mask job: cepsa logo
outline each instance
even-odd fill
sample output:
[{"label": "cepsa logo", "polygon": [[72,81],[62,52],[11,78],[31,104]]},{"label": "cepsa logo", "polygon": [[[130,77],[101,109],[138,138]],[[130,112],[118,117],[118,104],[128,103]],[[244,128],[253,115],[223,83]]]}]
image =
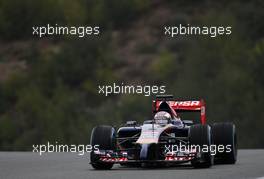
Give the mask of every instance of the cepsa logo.
[{"label": "cepsa logo", "polygon": [[[172,106],[200,106],[201,104],[201,102],[199,101],[168,101],[169,105]],[[163,102],[161,101],[159,101],[158,106]]]},{"label": "cepsa logo", "polygon": [[200,104],[201,106],[200,101],[173,101],[169,102],[170,105],[175,106],[200,106]]}]

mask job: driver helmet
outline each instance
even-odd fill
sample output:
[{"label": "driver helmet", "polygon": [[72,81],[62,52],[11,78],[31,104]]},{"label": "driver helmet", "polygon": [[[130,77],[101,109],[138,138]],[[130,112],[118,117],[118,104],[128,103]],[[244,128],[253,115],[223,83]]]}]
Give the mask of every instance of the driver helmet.
[{"label": "driver helmet", "polygon": [[172,118],[170,114],[168,112],[164,111],[159,111],[161,112],[158,112],[155,114],[154,119],[156,122],[157,123],[168,123]]}]

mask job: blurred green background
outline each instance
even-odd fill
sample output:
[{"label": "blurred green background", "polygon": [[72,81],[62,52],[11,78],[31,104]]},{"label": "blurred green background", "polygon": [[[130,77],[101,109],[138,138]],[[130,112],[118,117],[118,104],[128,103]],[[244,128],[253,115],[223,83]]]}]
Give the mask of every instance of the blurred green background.
[{"label": "blurred green background", "polygon": [[[151,103],[152,97],[146,97],[142,95],[114,95],[107,97],[98,94],[98,85],[117,83],[151,85],[166,85],[166,92],[180,99],[205,99],[207,106],[207,118],[209,123],[220,121],[232,121],[237,125],[240,148],[263,148],[264,104],[264,1],[259,0],[247,1],[217,1],[203,0],[199,1],[123,0],[26,0],[22,1],[12,0],[0,0],[0,150],[31,150],[32,144],[46,143],[46,141],[73,144],[88,143],[92,127],[99,124],[111,124],[117,126],[127,120],[133,120],[142,121],[151,117]],[[170,38],[164,36],[163,27],[167,25],[178,25],[183,24],[217,26],[232,26],[232,35],[213,38],[206,36],[185,36]],[[64,26],[77,25],[86,26],[100,26],[100,36],[80,38],[72,36],[55,36],[40,38],[32,35],[32,26],[51,24],[56,24]]]}]

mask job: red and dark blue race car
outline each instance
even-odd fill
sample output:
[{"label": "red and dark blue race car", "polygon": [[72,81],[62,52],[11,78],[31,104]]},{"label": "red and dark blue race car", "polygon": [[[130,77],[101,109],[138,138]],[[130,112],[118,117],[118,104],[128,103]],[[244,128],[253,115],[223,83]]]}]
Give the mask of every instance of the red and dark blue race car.
[{"label": "red and dark blue race car", "polygon": [[[101,125],[93,128],[91,135],[91,145],[97,145],[97,150],[92,151],[90,157],[90,162],[94,169],[111,169],[114,164],[118,164],[128,166],[143,166],[162,165],[167,166],[180,163],[185,163],[190,162],[193,167],[198,168],[207,168],[211,166],[215,163],[228,164],[234,164],[237,159],[237,144],[236,129],[234,124],[230,122],[215,123],[211,125],[206,124],[205,104],[203,100],[195,101],[182,101],[174,100],[172,95],[158,95],[152,103],[153,113],[153,117],[140,125],[135,121],[127,121],[125,125],[117,129],[111,126]],[[195,119],[195,115],[191,115],[191,119],[184,119],[185,113],[198,114],[199,120]]]}]

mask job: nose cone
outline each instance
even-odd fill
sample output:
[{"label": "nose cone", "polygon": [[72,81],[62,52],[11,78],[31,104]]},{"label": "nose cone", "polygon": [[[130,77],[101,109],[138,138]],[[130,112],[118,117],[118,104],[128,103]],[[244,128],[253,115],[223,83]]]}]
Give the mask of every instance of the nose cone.
[{"label": "nose cone", "polygon": [[141,147],[140,156],[140,160],[147,160],[148,158],[148,151],[150,144],[142,144]]},{"label": "nose cone", "polygon": [[141,144],[157,144],[159,142],[159,138],[162,132],[168,128],[172,126],[172,124],[168,124],[164,126],[163,126],[156,124],[146,124],[142,126],[141,134],[139,138],[136,142],[136,143]]},{"label": "nose cone", "polygon": [[160,133],[163,132],[159,129],[161,128],[155,124],[155,125],[150,124],[146,124],[142,126],[142,129],[141,134],[139,138],[136,142],[136,143],[141,144],[147,144],[158,143]]}]

